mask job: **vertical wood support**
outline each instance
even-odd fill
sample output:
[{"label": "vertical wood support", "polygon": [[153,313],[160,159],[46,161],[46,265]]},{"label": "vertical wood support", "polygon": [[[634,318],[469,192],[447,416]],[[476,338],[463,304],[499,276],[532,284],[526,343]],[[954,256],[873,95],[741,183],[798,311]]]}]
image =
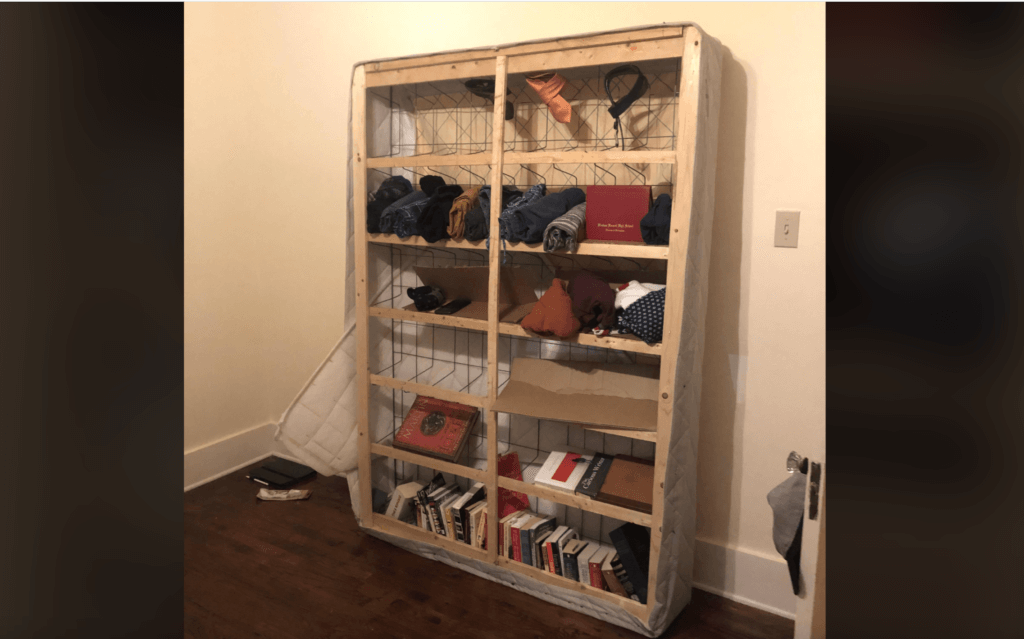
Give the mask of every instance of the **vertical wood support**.
[{"label": "vertical wood support", "polygon": [[684,30],[676,147],[676,158],[666,285],[665,332],[663,339],[658,399],[659,403],[654,475],[654,485],[648,591],[648,615],[652,611],[655,601],[655,589],[663,538],[665,479],[672,433],[675,399],[675,382],[682,329],[686,277],[694,176],[697,117],[699,102],[701,48],[699,31],[691,26]]},{"label": "vertical wood support", "polygon": [[490,408],[496,400],[498,391],[499,309],[500,256],[499,221],[502,204],[502,183],[504,151],[505,109],[505,98],[507,82],[507,56],[497,56],[495,71],[495,92],[493,120],[490,230],[487,338],[488,342],[487,357],[488,382],[487,421],[488,464],[487,501],[487,546],[488,558],[491,563],[497,563],[498,486],[497,482],[498,474],[497,462],[498,450],[498,413]]},{"label": "vertical wood support", "polygon": [[354,215],[355,285],[355,298],[358,388],[358,436],[359,510],[362,525],[369,526],[372,522],[372,492],[369,429],[369,321],[368,294],[368,248],[366,218],[367,197],[366,188],[366,103],[365,70],[362,65],[354,70],[352,90],[352,130]]}]

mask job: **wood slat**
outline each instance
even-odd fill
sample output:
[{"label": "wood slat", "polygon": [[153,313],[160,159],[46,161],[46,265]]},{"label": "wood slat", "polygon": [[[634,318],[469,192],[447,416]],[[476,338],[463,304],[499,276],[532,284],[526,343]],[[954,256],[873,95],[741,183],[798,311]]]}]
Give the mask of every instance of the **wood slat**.
[{"label": "wood slat", "polygon": [[487,331],[487,320],[466,318],[450,315],[439,315],[432,313],[412,311],[382,307],[370,307],[370,317],[378,317],[396,320],[435,325],[472,330],[483,332]]},{"label": "wood slat", "polygon": [[495,72],[495,57],[487,57],[479,59],[451,62],[445,62],[419,67],[367,73],[366,86],[371,87],[418,83],[445,80],[493,76]]},{"label": "wood slat", "polygon": [[542,570],[504,557],[497,557],[498,565],[517,573],[544,583],[550,585],[580,592],[592,597],[604,600],[618,605],[625,610],[639,618],[646,618],[647,614],[646,606],[636,601],[554,574]]},{"label": "wood slat", "polygon": [[472,468],[438,459],[399,449],[384,444],[372,443],[369,451],[374,455],[383,456],[434,470],[440,472],[456,475],[480,482],[487,482],[487,472],[482,470]]},{"label": "wood slat", "polygon": [[436,166],[489,166],[492,161],[492,155],[484,153],[465,155],[427,155],[368,158],[366,164],[369,168],[394,168]]},{"label": "wood slat", "polygon": [[614,164],[618,163],[635,164],[674,164],[676,160],[676,154],[675,150],[640,151],[621,151],[611,150],[604,151],[505,152],[505,160],[510,164]]},{"label": "wood slat", "polygon": [[[354,198],[355,252],[355,303],[357,352],[356,356],[357,370],[369,370],[368,297],[369,293],[367,280],[368,262],[366,235],[366,185],[366,127],[361,125],[365,122],[366,104],[365,72],[360,66],[354,73],[352,91],[352,117],[355,124],[353,139],[353,191],[358,195]],[[372,516],[372,500],[368,426],[369,400],[369,384],[365,375],[360,375],[357,382],[358,412],[358,469],[362,479],[358,496],[360,513],[362,521],[369,521]]]},{"label": "wood slat", "polygon": [[683,38],[668,38],[641,42],[618,43],[599,46],[586,46],[547,52],[513,56],[509,58],[508,73],[517,73],[609,64],[626,64],[643,60],[677,58],[682,47]]},{"label": "wood slat", "polygon": [[498,328],[502,334],[528,338],[562,342],[590,347],[604,348],[660,356],[662,352],[662,344],[648,345],[638,338],[632,336],[626,337],[612,336],[600,337],[587,333],[580,333],[568,339],[561,339],[539,335],[517,324],[502,322]]},{"label": "wood slat", "polygon": [[[574,255],[663,259],[668,259],[668,246],[649,245],[633,242],[624,242],[589,240],[585,240],[579,243],[577,251],[573,252],[561,250],[553,252],[557,255]],[[531,244],[507,242],[506,247],[509,251],[544,253],[543,244]]]},{"label": "wood slat", "polygon": [[389,517],[381,514],[374,514],[372,527],[381,532],[421,542],[425,542],[474,559],[486,560],[486,551],[478,549],[452,539]]},{"label": "wood slat", "polygon": [[566,48],[621,43],[632,43],[656,39],[678,37],[682,34],[682,26],[658,27],[598,35],[559,38],[544,42],[521,44],[471,51],[443,53],[369,63],[365,65],[368,74],[394,70],[416,68],[446,63],[493,58],[499,55],[519,55],[561,50]]},{"label": "wood slat", "polygon": [[448,390],[415,382],[398,380],[373,374],[369,376],[369,383],[377,386],[386,387],[435,398],[464,404],[480,408],[485,408],[488,399],[471,394]]},{"label": "wood slat", "polygon": [[369,243],[417,247],[425,247],[441,249],[450,249],[454,248],[480,250],[486,251],[487,249],[485,240],[475,241],[470,241],[465,239],[457,240],[443,240],[431,243],[418,236],[412,236],[405,238],[401,238],[393,234],[373,233],[375,234],[367,234]]},{"label": "wood slat", "polygon": [[594,500],[588,497],[564,492],[537,484],[529,483],[505,477],[498,477],[498,487],[522,492],[546,500],[605,516],[611,517],[626,522],[630,522],[649,527],[651,523],[651,515],[649,514]]}]

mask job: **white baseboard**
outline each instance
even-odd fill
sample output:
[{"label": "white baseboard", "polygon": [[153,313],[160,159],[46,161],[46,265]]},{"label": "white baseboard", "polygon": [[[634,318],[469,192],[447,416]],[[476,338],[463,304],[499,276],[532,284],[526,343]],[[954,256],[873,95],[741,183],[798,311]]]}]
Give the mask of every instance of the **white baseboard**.
[{"label": "white baseboard", "polygon": [[782,557],[775,558],[705,540],[698,539],[695,546],[694,569],[694,587],[716,595],[790,619],[795,619],[797,597],[793,593],[787,565]]},{"label": "white baseboard", "polygon": [[270,423],[252,428],[184,453],[184,488],[185,492],[262,460],[272,454],[295,461],[282,444],[274,440],[276,424]]}]

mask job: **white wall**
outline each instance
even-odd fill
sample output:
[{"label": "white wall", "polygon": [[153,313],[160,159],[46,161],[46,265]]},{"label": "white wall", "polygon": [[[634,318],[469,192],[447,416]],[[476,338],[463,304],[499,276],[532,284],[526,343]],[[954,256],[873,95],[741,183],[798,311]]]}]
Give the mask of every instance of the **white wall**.
[{"label": "white wall", "polygon": [[[784,457],[825,422],[825,12],[824,3],[403,3],[185,4],[186,191],[185,448],[189,451],[277,418],[341,334],[347,125],[350,70],[357,61],[676,21],[693,21],[722,42],[726,50],[700,438],[698,535],[707,542],[774,559],[767,491],[784,478]],[[777,208],[802,211],[799,249],[773,249],[773,226]]]}]

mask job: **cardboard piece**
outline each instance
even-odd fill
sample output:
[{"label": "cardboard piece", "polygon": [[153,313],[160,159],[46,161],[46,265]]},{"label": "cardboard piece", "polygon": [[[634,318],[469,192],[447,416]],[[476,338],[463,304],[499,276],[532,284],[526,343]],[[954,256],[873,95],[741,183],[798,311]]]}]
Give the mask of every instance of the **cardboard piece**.
[{"label": "cardboard piece", "polygon": [[511,376],[492,407],[496,411],[566,422],[583,423],[628,430],[656,431],[659,366],[645,365],[624,365],[582,362],[554,361],[529,358],[515,358],[512,363]]},{"label": "cardboard piece", "polygon": [[[444,292],[447,301],[458,299],[468,299],[473,300],[470,305],[452,314],[451,317],[461,317],[470,319],[487,320],[488,294],[488,266],[480,267],[414,267],[415,273],[424,285],[437,286]],[[499,287],[499,317],[502,322],[517,322],[526,315],[538,299],[535,293],[538,278],[534,269],[520,268],[502,268],[500,272]],[[409,304],[403,310],[416,311],[414,304]]]}]

